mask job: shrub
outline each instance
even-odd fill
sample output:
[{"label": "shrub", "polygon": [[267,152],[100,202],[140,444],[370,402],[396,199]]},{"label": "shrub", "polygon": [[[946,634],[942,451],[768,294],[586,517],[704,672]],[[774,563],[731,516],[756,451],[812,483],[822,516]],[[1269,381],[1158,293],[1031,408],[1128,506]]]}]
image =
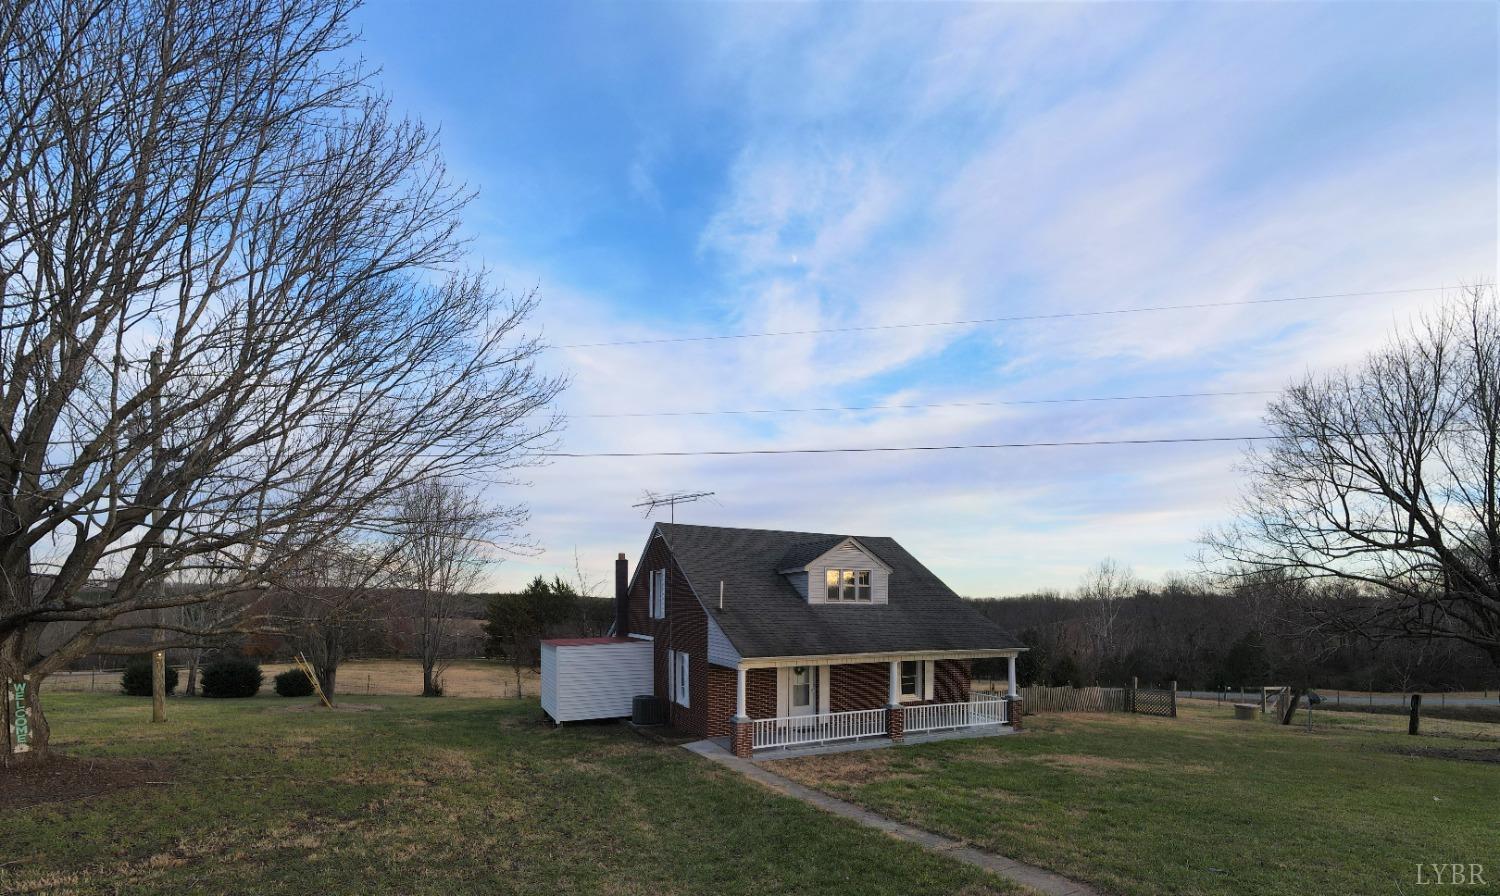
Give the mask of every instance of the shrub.
[{"label": "shrub", "polygon": [[294,668],[274,676],[274,690],[281,697],[300,697],[311,696],[314,692],[313,683],[307,674],[300,668]]},{"label": "shrub", "polygon": [[[129,657],[124,668],[121,681],[122,694],[132,696],[152,697],[152,661],[150,655]],[[165,671],[165,693],[171,695],[177,686],[179,677],[178,669],[168,664]]]},{"label": "shrub", "polygon": [[201,675],[202,695],[211,698],[238,698],[253,697],[259,690],[263,682],[263,674],[258,663],[241,657],[230,657],[217,660],[207,665]]}]

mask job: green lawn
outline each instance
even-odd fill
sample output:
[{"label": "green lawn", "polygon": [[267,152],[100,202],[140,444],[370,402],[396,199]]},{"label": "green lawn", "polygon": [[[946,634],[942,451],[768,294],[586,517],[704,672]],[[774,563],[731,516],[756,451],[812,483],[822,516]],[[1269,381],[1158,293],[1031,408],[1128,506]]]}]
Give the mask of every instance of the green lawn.
[{"label": "green lawn", "polygon": [[384,707],[366,712],[287,711],[301,700],[172,700],[168,725],[149,725],[149,701],[110,695],[55,694],[48,700],[56,748],[76,757],[161,757],[172,765],[171,784],[138,787],[84,800],[9,811],[1,822],[0,893],[348,893],[855,894],[973,894],[1014,892],[994,877],[777,796],[678,748],[648,742],[622,726],[552,727],[539,721],[536,703],[477,699],[345,698]]},{"label": "green lawn", "polygon": [[[1040,715],[1028,718],[1025,736],[951,742],[775,763],[783,774],[895,817],[1123,894],[1393,894],[1440,889],[1446,892],[1500,893],[1500,765],[1397,754],[1395,749],[1496,750],[1498,727],[1474,725],[1468,737],[1408,737],[1346,714],[1324,714],[1315,730],[1231,721],[1229,707],[1187,706],[1179,720],[1117,715]],[[1415,886],[1418,863],[1479,862],[1488,870],[1489,887],[1441,888]]]}]

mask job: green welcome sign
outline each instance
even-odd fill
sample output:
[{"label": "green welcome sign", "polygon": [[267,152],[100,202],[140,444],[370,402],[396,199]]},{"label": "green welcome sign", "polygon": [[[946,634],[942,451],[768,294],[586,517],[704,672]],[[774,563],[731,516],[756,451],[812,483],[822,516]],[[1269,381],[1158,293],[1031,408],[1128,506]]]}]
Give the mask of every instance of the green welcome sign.
[{"label": "green welcome sign", "polygon": [[12,736],[11,741],[14,754],[29,752],[29,710],[26,703],[26,679],[20,679],[13,682],[7,694],[12,706]]}]

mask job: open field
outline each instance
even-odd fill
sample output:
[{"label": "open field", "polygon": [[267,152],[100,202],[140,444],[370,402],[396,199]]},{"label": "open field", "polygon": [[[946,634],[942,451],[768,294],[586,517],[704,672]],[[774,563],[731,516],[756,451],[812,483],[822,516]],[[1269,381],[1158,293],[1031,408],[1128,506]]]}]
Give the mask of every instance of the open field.
[{"label": "open field", "polygon": [[[150,726],[147,700],[97,694],[60,694],[50,701],[57,748],[91,760],[155,759],[128,787],[73,800],[6,808],[7,861],[0,863],[0,893],[349,892],[458,893],[1008,893],[1004,883],[774,795],[668,745],[659,745],[617,725],[552,727],[530,701],[351,696],[337,713],[313,708],[310,699],[184,700],[170,703],[168,725]],[[1193,702],[1175,720],[1113,714],[1032,716],[1023,736],[948,742],[776,762],[776,771],[914,824],[1125,894],[1370,894],[1412,892],[1416,862],[1464,861],[1500,869],[1494,807],[1500,800],[1500,764],[1441,757],[1481,753],[1500,761],[1500,726],[1449,721],[1440,733],[1411,739],[1395,717],[1358,713],[1319,713],[1314,728],[1230,721],[1227,709]],[[88,769],[102,781],[115,765]]]},{"label": "open field", "polygon": [[[1331,706],[1378,707],[1383,705],[1400,706],[1409,704],[1411,692],[1378,692],[1315,688],[1316,692]],[[1490,690],[1482,691],[1422,691],[1425,706],[1477,706],[1500,707],[1500,691]],[[1212,691],[1179,690],[1179,697],[1199,699],[1225,703],[1236,702],[1259,703],[1259,691],[1253,691],[1243,694],[1233,690],[1222,694]]]},{"label": "open field", "polygon": [[[352,660],[340,667],[338,678],[338,694],[349,695],[413,696],[421,693],[421,667],[415,660]],[[513,698],[516,694],[515,676],[511,667],[503,663],[484,660],[462,660],[452,664],[443,677],[446,695],[457,697]],[[58,674],[48,678],[44,685],[48,692],[78,692],[117,693],[119,689],[119,671],[95,673],[85,671]],[[522,678],[522,690],[525,697],[539,696],[539,676],[533,670],[524,670]],[[262,666],[267,680],[260,696],[272,695],[272,677],[290,667],[286,664],[270,663]],[[185,679],[180,679],[179,687],[185,686]]]},{"label": "open field", "polygon": [[75,801],[6,809],[0,892],[11,894],[125,893],[402,894],[534,893],[665,894],[871,893],[947,896],[1013,892],[1003,881],[773,794],[674,746],[650,742],[621,725],[563,727],[542,722],[534,701],[349,697],[349,711],[311,709],[310,700],[185,700],[171,704],[169,724],[151,726],[146,699],[65,693],[50,700],[56,746],[77,758],[159,760],[147,784]]},{"label": "open field", "polygon": [[1311,733],[1299,726],[1232,722],[1229,708],[1190,704],[1176,720],[1116,714],[1049,714],[1030,717],[1026,736],[937,743],[907,748],[776,762],[778,772],[887,814],[1124,894],[1368,894],[1413,892],[1417,862],[1478,862],[1500,874],[1495,808],[1500,802],[1500,764],[1400,754],[1396,750],[1479,751],[1500,760],[1500,728],[1475,724],[1450,736],[1408,737],[1388,729],[1389,717],[1348,713],[1322,715]]}]

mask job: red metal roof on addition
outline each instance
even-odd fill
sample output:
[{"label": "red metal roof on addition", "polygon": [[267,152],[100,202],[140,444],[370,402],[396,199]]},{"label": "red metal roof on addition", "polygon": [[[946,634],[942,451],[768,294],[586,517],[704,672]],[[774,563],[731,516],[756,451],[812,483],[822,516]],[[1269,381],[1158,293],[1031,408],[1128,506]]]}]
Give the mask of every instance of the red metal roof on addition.
[{"label": "red metal roof on addition", "polygon": [[621,637],[592,637],[588,638],[573,638],[545,639],[540,642],[545,645],[556,646],[583,646],[605,644],[632,643],[643,643],[636,639]]}]

